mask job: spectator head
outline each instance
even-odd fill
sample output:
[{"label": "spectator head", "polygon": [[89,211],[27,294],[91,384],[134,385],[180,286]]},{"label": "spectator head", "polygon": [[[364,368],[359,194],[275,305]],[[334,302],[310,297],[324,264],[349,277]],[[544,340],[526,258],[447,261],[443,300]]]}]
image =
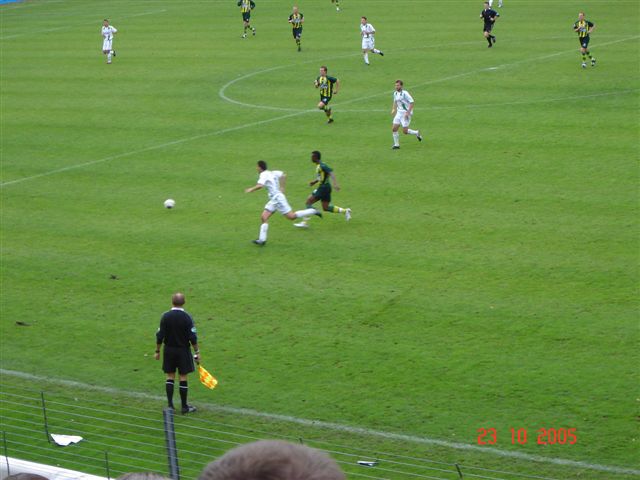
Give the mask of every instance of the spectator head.
[{"label": "spectator head", "polygon": [[115,480],[170,480],[168,478],[155,473],[149,472],[141,472],[139,473],[128,473],[124,474]]},{"label": "spectator head", "polygon": [[200,475],[198,480],[346,480],[345,476],[334,460],[321,451],[302,445],[276,440],[264,440],[247,444],[234,448],[218,459],[206,466]]}]

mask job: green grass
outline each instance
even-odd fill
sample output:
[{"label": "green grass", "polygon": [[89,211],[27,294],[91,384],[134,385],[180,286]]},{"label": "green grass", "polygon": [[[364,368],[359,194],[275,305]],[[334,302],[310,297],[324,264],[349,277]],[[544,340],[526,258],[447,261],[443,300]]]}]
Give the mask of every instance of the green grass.
[{"label": "green grass", "polygon": [[[286,20],[289,2],[260,0],[253,16],[259,35],[242,41],[239,10],[232,1],[114,2],[33,1],[0,7],[2,169],[1,360],[4,369],[160,396],[164,377],[151,357],[158,320],[174,290],[184,291],[200,332],[204,364],[221,379],[218,390],[191,389],[195,405],[217,404],[475,445],[478,427],[499,429],[498,449],[612,466],[640,468],[638,416],[638,5],[634,2],[506,2],[496,29],[499,44],[489,51],[481,35],[480,2],[345,0],[338,15],[326,0],[299,4],[306,18],[302,53],[297,53]],[[305,232],[274,216],[266,248],[254,248],[265,193],[243,194],[256,180],[255,163],[259,158],[288,173],[287,196],[294,209],[303,205],[313,173],[308,153],[317,148],[334,169],[343,189],[334,195],[335,204],[353,208],[353,222],[329,213]],[[417,100],[414,125],[426,133],[422,144],[404,135],[400,152],[390,151],[391,92],[398,77]],[[509,428],[577,427],[577,445],[511,445]],[[493,455],[437,448],[432,453],[410,442],[392,447],[401,453],[502,468],[513,463]],[[342,81],[342,91],[334,98],[335,125],[325,126],[312,83],[322,63]],[[571,24],[582,9],[597,26],[590,45],[599,65],[583,72]],[[365,69],[359,51],[358,21],[364,13],[378,30],[377,46],[386,52]],[[565,478],[611,478],[612,474],[522,461],[520,470]],[[115,63],[107,67],[100,53],[99,21],[107,15],[118,29]],[[375,450],[378,440],[364,436],[347,440]],[[295,427],[271,423],[268,429],[296,437]],[[176,210],[162,209],[163,199],[176,198]]]}]

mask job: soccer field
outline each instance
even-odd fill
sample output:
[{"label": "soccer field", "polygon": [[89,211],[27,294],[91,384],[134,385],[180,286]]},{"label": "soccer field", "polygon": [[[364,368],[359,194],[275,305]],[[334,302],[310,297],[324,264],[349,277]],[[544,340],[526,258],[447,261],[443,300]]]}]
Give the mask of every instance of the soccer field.
[{"label": "soccer field", "polygon": [[[329,0],[300,0],[305,19],[301,52],[297,51],[287,19],[293,3],[282,0],[257,0],[251,19],[258,33],[245,39],[236,1],[95,0],[29,0],[0,6],[1,248],[1,382],[16,383],[15,371],[33,376],[18,382],[38,389],[64,379],[117,390],[124,409],[128,392],[150,395],[143,408],[161,410],[165,378],[152,356],[159,319],[174,291],[183,291],[198,327],[203,362],[221,381],[214,392],[200,387],[192,375],[190,397],[195,406],[218,405],[362,429],[356,441],[364,448],[379,448],[373,431],[406,438],[394,446],[398,453],[562,478],[636,478],[640,476],[638,271],[639,9],[637,1],[505,1],[494,30],[498,42],[490,50],[482,35],[481,1],[342,0],[339,13]],[[353,220],[328,212],[302,230],[277,214],[271,218],[268,245],[255,246],[266,192],[243,193],[257,181],[256,161],[287,172],[286,195],[294,210],[303,208],[314,174],[310,151],[319,149],[343,188],[333,194],[333,204],[353,209]],[[391,150],[392,91],[399,78],[416,101],[411,128],[421,129],[425,141],[403,134],[400,150]],[[313,82],[322,64],[340,80],[341,89],[331,102],[335,123],[327,125]],[[598,66],[582,69],[574,23],[581,10],[596,26],[589,46]],[[363,65],[359,25],[362,14],[376,27],[376,46],[385,52]],[[576,428],[576,444],[537,445],[537,431]],[[117,28],[114,63],[106,65],[99,31],[104,17]],[[496,445],[478,446],[480,428],[497,430]],[[512,445],[510,429],[528,429],[528,443]],[[273,431],[296,433],[296,426],[273,418]],[[166,198],[176,199],[176,209],[162,208]],[[251,422],[239,413],[230,422]]]}]

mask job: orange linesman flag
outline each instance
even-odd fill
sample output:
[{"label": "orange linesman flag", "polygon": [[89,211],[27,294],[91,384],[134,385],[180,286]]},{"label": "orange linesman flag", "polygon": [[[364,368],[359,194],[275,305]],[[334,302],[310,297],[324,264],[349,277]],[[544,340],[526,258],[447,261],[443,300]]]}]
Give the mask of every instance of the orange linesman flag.
[{"label": "orange linesman flag", "polygon": [[218,382],[216,378],[212,375],[201,365],[199,365],[198,368],[200,382],[209,389],[213,389],[217,386]]}]

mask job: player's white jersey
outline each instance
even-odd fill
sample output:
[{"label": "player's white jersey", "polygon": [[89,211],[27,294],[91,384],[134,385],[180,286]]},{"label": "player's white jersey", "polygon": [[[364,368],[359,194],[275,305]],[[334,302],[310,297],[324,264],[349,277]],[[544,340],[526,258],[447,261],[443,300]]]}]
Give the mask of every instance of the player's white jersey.
[{"label": "player's white jersey", "polygon": [[411,95],[405,90],[398,91],[394,91],[393,95],[394,101],[397,107],[397,112],[406,112],[410,111],[409,107],[414,101]]},{"label": "player's white jersey", "polygon": [[264,186],[268,193],[268,197],[272,199],[281,193],[279,179],[285,174],[281,171],[275,171],[265,170],[260,173],[257,183]]},{"label": "player's white jersey", "polygon": [[361,24],[360,26],[362,38],[368,38],[372,37],[375,33],[375,29],[374,28],[370,23],[367,23],[363,25]]},{"label": "player's white jersey", "polygon": [[112,40],[113,38],[113,34],[117,32],[116,28],[110,25],[108,26],[102,26],[102,28],[101,32],[104,40]]}]

